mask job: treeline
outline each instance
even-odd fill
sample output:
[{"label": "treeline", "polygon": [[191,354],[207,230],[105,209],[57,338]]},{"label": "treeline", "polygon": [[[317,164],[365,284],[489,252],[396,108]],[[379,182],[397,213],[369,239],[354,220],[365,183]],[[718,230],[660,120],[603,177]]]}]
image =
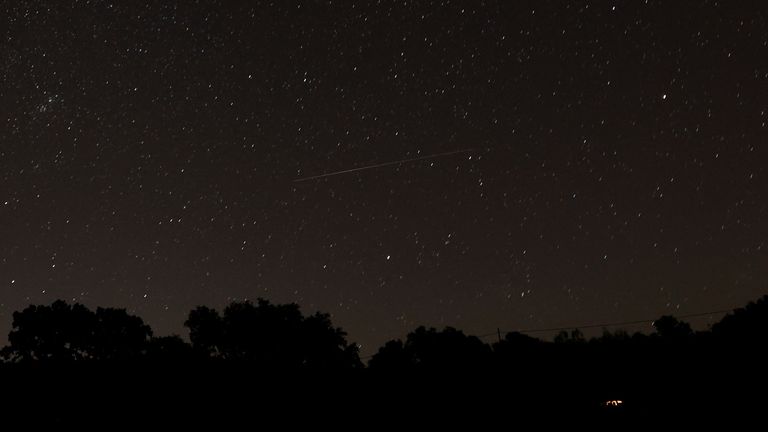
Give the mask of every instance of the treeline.
[{"label": "treeline", "polygon": [[693,331],[689,324],[667,315],[655,321],[653,334],[610,332],[587,340],[578,329],[562,333],[550,342],[513,332],[490,344],[456,329],[417,328],[401,340],[388,341],[371,358],[361,359],[356,345],[323,313],[304,315],[296,304],[277,305],[266,301],[232,303],[221,311],[201,306],[191,311],[185,321],[189,342],[177,336],[155,336],[142,319],[121,309],[97,308],[57,301],[49,305],[30,306],[13,314],[13,324],[0,366],[0,402],[9,421],[24,426],[82,426],[84,420],[106,425],[118,424],[145,427],[149,424],[200,426],[247,425],[269,420],[285,426],[351,428],[372,422],[392,428],[411,425],[433,429],[468,424],[474,429],[489,429],[501,422],[525,418],[539,422],[590,419],[589,425],[624,426],[649,419],[680,418],[704,418],[711,413],[760,412],[768,398],[764,396],[768,340],[768,296],[731,312],[706,331]]},{"label": "treeline", "polygon": [[[343,330],[333,325],[328,314],[321,313],[305,316],[296,304],[276,305],[260,298],[256,303],[234,301],[221,312],[207,307],[198,307],[190,312],[184,324],[189,331],[189,343],[178,336],[155,336],[151,328],[139,317],[129,314],[125,309],[97,308],[94,312],[83,305],[57,301],[49,305],[35,305],[14,313],[8,346],[1,350],[3,362],[24,364],[117,363],[224,363],[283,369],[358,369],[366,366],[360,358],[357,345],[348,341]],[[552,343],[516,332],[507,333],[503,339],[490,344],[454,328],[437,329],[420,327],[409,333],[405,340],[390,340],[370,358],[367,365],[371,370],[481,370],[485,368],[508,369],[584,366],[585,370],[606,370],[656,367],[660,364],[675,368],[675,362],[690,361],[695,357],[722,356],[725,351],[733,356],[749,352],[762,352],[768,341],[768,295],[730,313],[706,331],[693,331],[690,325],[671,316],[663,316],[654,322],[655,333],[649,334],[605,331],[602,336],[586,339],[578,329],[559,333]]]}]

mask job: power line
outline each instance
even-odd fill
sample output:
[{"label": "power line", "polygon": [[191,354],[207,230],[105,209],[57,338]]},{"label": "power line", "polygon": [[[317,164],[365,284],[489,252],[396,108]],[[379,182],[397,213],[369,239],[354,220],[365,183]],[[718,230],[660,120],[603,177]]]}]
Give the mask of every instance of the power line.
[{"label": "power line", "polygon": [[[535,333],[561,331],[566,330],[591,328],[610,327],[625,325],[634,325],[638,324],[651,323],[655,321],[655,319],[645,319],[643,320],[626,321],[595,324],[580,325],[552,328],[539,328],[529,329],[513,330],[514,332],[523,333]],[[704,312],[677,316],[676,318],[688,318],[711,315],[730,312],[733,310],[721,310]],[[498,331],[477,336],[479,338],[483,338],[497,335]]]}]

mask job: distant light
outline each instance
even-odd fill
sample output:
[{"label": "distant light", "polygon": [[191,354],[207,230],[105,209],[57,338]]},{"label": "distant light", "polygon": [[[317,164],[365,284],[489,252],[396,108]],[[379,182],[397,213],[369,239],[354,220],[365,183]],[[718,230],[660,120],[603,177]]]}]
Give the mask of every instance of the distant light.
[{"label": "distant light", "polygon": [[615,406],[613,407],[619,406],[623,404],[623,401],[621,400],[609,400],[605,402],[605,406]]},{"label": "distant light", "polygon": [[666,100],[667,96],[667,94],[663,94],[662,99],[665,100]]}]

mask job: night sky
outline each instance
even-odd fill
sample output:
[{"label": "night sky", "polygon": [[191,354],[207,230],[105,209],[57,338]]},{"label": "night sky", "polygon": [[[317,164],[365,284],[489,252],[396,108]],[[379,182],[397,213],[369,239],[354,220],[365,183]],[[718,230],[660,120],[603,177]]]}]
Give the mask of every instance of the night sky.
[{"label": "night sky", "polygon": [[[0,332],[8,334],[12,311],[61,298],[92,306],[119,306],[143,317],[158,334],[187,334],[182,324],[191,307],[202,304],[220,308],[232,301],[262,297],[278,303],[298,302],[305,312],[324,311],[370,354],[387,339],[400,338],[418,325],[455,326],[472,334],[650,318],[732,308],[768,292],[768,6],[762,1],[303,1],[7,1],[0,5]],[[418,160],[298,182],[304,177],[422,157]]]}]

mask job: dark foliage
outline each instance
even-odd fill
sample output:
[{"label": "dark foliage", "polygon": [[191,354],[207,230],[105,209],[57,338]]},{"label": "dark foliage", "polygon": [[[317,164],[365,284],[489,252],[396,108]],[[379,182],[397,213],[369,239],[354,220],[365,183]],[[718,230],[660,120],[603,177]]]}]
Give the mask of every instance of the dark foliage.
[{"label": "dark foliage", "polygon": [[[246,412],[255,403],[266,413],[286,410],[286,417],[299,408],[318,417],[345,407],[370,419],[385,413],[387,418],[404,420],[437,412],[447,422],[463,413],[514,410],[528,414],[540,410],[559,413],[563,418],[578,414],[631,415],[640,420],[652,412],[658,415],[709,412],[742,406],[734,386],[751,395],[763,385],[760,381],[768,355],[768,296],[730,313],[708,331],[694,332],[689,324],[667,315],[654,321],[654,334],[603,331],[602,336],[588,339],[577,329],[562,332],[551,343],[513,331],[491,345],[455,329],[416,328],[403,340],[390,340],[370,359],[368,370],[359,375],[338,373],[362,367],[355,344],[347,343],[344,331],[333,326],[327,314],[303,315],[296,304],[276,305],[265,300],[229,304],[221,313],[203,306],[192,310],[186,322],[191,344],[177,336],[153,337],[151,329],[140,319],[120,309],[97,308],[94,312],[82,305],[58,301],[48,306],[31,306],[13,315],[13,329],[3,355],[7,362],[0,366],[0,379],[15,397],[13,407],[31,418],[36,414],[28,400],[44,401],[50,408],[72,401],[75,393],[87,398],[109,419],[120,415],[121,407],[106,397],[125,398],[132,392],[142,393],[135,401],[149,401],[147,407],[160,407],[172,399],[194,408],[186,418],[194,425],[217,403],[223,411],[239,405]],[[244,388],[258,389],[242,399],[233,397]],[[70,411],[54,410],[56,419],[66,418]],[[157,413],[177,419],[171,413],[156,409]],[[310,371],[337,372],[311,375]]]},{"label": "dark foliage", "polygon": [[8,337],[10,344],[4,351],[5,357],[12,361],[68,362],[89,360],[96,361],[126,361],[137,360],[143,357],[152,336],[151,328],[144,324],[141,318],[130,315],[123,309],[99,308],[94,312],[80,304],[71,305],[59,300],[48,306],[32,306],[13,314],[13,328]]},{"label": "dark foliage", "polygon": [[749,302],[744,308],[738,308],[731,313],[726,315],[723,319],[712,327],[712,332],[715,337],[721,340],[728,340],[738,343],[765,344],[768,340],[768,296],[765,296],[754,302]]},{"label": "dark foliage", "polygon": [[431,328],[420,327],[408,334],[405,343],[398,341],[388,342],[371,360],[369,365],[373,368],[419,368],[423,369],[468,368],[481,367],[489,361],[491,356],[491,348],[475,336],[468,336],[456,329],[448,327],[441,331]]},{"label": "dark foliage", "polygon": [[317,313],[307,317],[303,316],[297,304],[275,305],[260,298],[256,304],[246,302],[229,304],[221,315],[216,311],[202,306],[193,310],[185,324],[190,330],[190,339],[195,350],[208,358],[249,363],[272,368],[351,368],[363,366],[359,359],[357,346],[346,341],[344,330],[333,327],[328,314]]}]

